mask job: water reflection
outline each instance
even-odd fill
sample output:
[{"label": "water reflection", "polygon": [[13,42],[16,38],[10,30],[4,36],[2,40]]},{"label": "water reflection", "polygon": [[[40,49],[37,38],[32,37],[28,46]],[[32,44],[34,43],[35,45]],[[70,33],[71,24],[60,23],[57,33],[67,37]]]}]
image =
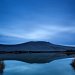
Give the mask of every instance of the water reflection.
[{"label": "water reflection", "polygon": [[5,61],[6,68],[4,70],[4,74],[2,75],[75,75],[75,71],[73,69],[70,65],[70,64],[72,61],[72,59],[70,58],[68,59],[66,59],[56,60],[52,62],[43,64],[30,64],[18,61]]},{"label": "water reflection", "polygon": [[3,75],[3,73],[5,66],[4,61],[0,61],[0,75]]},{"label": "water reflection", "polygon": [[71,65],[75,71],[75,59],[73,59]]}]

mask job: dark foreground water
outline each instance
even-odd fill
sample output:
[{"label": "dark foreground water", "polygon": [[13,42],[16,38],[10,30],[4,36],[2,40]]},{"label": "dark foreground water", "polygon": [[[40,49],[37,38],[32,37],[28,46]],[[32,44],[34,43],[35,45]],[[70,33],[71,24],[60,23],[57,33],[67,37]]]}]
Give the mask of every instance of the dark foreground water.
[{"label": "dark foreground water", "polygon": [[52,62],[43,64],[30,64],[18,61],[5,61],[6,69],[5,67],[4,74],[2,75],[75,75],[75,70],[71,67],[70,62],[71,64],[72,60],[71,58],[68,59],[56,60]]}]

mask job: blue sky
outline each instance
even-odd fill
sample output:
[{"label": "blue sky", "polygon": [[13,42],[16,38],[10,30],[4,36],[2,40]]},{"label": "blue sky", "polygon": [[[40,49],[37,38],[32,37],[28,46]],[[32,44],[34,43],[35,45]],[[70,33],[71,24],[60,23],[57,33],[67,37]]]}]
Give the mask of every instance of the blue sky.
[{"label": "blue sky", "polygon": [[56,44],[71,45],[75,45],[75,0],[0,0],[0,43],[5,44],[12,44],[25,42],[30,41],[37,41],[39,40],[44,41],[48,41]]}]

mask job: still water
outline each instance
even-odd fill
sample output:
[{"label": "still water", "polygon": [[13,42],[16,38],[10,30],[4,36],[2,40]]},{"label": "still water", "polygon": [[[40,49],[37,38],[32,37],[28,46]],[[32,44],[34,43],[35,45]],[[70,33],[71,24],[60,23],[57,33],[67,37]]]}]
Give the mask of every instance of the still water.
[{"label": "still water", "polygon": [[5,62],[5,67],[3,75],[75,75],[75,70],[71,67],[70,63],[72,62],[72,58],[68,58],[70,59],[66,59],[56,60],[49,63],[41,64],[31,64],[23,62],[17,61],[5,61],[4,64]]}]

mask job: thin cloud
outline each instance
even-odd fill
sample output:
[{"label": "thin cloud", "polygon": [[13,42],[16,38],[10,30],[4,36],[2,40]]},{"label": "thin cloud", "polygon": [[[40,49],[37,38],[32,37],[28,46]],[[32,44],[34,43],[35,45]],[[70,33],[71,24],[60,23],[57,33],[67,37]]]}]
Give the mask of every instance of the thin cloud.
[{"label": "thin cloud", "polygon": [[[14,33],[12,29],[10,32],[3,32],[3,35],[9,36],[10,38],[10,36],[24,39],[37,40],[45,39],[49,39],[53,38],[58,35],[64,33],[75,33],[75,31],[74,27],[70,27],[56,26],[52,26],[46,25],[48,26],[45,25],[42,26],[42,25],[35,28],[31,28],[33,29],[30,31],[28,31],[24,32],[26,31],[21,31],[23,29],[20,29],[20,31],[18,30],[15,29],[14,31],[15,31]],[[19,31],[19,32],[18,33],[18,31]]]}]

